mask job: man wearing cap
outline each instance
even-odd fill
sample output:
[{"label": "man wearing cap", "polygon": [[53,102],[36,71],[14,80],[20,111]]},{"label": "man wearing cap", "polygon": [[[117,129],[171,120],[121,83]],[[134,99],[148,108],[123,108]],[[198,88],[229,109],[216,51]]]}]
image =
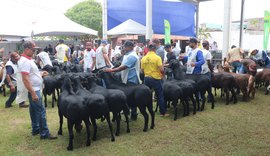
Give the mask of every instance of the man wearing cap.
[{"label": "man wearing cap", "polygon": [[242,64],[240,68],[239,73],[246,74],[244,73],[248,73],[250,76],[249,75],[248,86],[248,94],[249,96],[251,92],[252,94],[252,98],[254,98],[255,94],[255,90],[254,86],[255,76],[257,72],[257,66],[255,62],[253,60],[249,59],[242,59],[241,62]]},{"label": "man wearing cap", "polygon": [[191,38],[189,41],[189,47],[192,48],[188,51],[187,56],[180,55],[179,59],[187,64],[187,69],[186,74],[201,74],[202,70],[202,66],[205,62],[202,51],[198,48],[198,40],[195,38]]},{"label": "man wearing cap", "polygon": [[101,44],[97,50],[96,51],[96,68],[97,70],[101,69],[105,67],[110,67],[112,66],[110,60],[109,61],[108,50],[106,48],[107,42],[106,40],[102,40],[101,43]]},{"label": "man wearing cap", "polygon": [[64,40],[60,39],[59,42],[60,43],[56,46],[55,50],[56,48],[56,59],[57,59],[59,63],[67,63],[69,59],[69,55],[70,49],[65,43],[64,45]]},{"label": "man wearing cap", "polygon": [[252,49],[251,51],[250,49],[248,56],[249,54],[249,57],[258,62],[262,62],[262,66],[266,68],[270,68],[270,58],[266,52],[264,51],[260,51],[256,49]]},{"label": "man wearing cap", "polygon": [[[103,71],[108,72],[117,72],[121,71],[121,78],[123,83],[128,84],[139,84],[140,82],[139,74],[140,70],[140,61],[138,56],[134,50],[134,44],[130,41],[126,41],[124,44],[124,49],[125,53],[123,57],[122,63],[119,67],[112,69],[106,69]],[[131,119],[132,119],[136,120],[137,116],[136,109],[134,106],[132,109],[131,115]]]},{"label": "man wearing cap", "polygon": [[228,56],[227,61],[230,65],[234,67],[233,71],[234,73],[239,72],[240,68],[242,64],[241,63],[241,59],[243,59],[243,56],[244,52],[241,48],[237,47],[234,45],[230,48],[232,49],[228,52]]},{"label": "man wearing cap", "polygon": [[157,97],[157,103],[160,109],[160,116],[163,117],[168,116],[170,115],[166,113],[167,111],[167,107],[165,103],[164,98],[162,86],[163,81],[162,80],[164,76],[164,70],[161,58],[156,53],[156,45],[154,42],[150,42],[148,47],[149,49],[149,51],[146,56],[143,57],[141,61],[141,69],[145,76],[144,83],[146,85],[151,89],[154,89]]},{"label": "man wearing cap", "polygon": [[41,72],[39,71],[37,66],[32,58],[32,57],[34,53],[35,43],[32,41],[25,41],[23,47],[24,47],[24,51],[19,61],[18,62],[18,74],[20,74],[22,78],[22,81],[25,87],[28,91],[28,97],[30,105],[29,109],[31,120],[32,132],[32,136],[40,134],[40,139],[56,139],[57,137],[51,135],[47,126],[46,115],[46,111],[43,105],[42,101],[42,97],[41,93],[43,81],[42,76],[48,75],[48,72],[45,71]]},{"label": "man wearing cap", "polygon": [[[5,76],[6,74],[5,80],[10,89],[10,96],[6,102],[5,104],[5,108],[13,107],[12,106],[12,104],[15,99],[17,95],[17,80],[16,76],[17,72],[17,63],[20,58],[20,55],[16,52],[12,52],[10,55],[10,60],[6,63],[5,68]],[[19,102],[19,107],[22,108],[28,107],[28,105],[25,105],[25,102],[21,102],[20,104]]]}]

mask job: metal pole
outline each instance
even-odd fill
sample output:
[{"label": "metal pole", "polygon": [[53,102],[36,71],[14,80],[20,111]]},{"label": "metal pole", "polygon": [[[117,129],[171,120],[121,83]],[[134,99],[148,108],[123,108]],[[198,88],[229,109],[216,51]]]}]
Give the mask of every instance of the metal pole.
[{"label": "metal pole", "polygon": [[103,39],[107,39],[107,0],[103,0],[103,4],[102,15],[103,31],[102,37]]},{"label": "metal pole", "polygon": [[240,24],[240,28],[239,43],[239,47],[242,48],[243,33],[243,29],[244,15],[244,6],[245,0],[242,0],[241,3],[241,15]]},{"label": "metal pole", "polygon": [[152,0],[146,0],[146,34],[145,39],[152,39]]},{"label": "metal pole", "polygon": [[199,3],[197,3],[196,6],[197,10],[196,8],[196,36],[198,39],[199,35]]},{"label": "metal pole", "polygon": [[230,45],[231,35],[231,0],[224,0],[224,13],[223,30],[223,42],[222,57],[223,61],[227,56],[227,53]]}]

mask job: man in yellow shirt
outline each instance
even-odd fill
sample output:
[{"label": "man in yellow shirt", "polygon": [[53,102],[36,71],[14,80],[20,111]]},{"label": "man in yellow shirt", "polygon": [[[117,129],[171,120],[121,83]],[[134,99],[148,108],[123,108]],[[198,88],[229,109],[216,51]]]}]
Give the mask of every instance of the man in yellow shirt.
[{"label": "man in yellow shirt", "polygon": [[56,57],[59,63],[64,63],[68,62],[69,58],[69,53],[70,49],[65,43],[64,45],[64,40],[60,39],[59,41],[59,45],[55,47],[57,48],[55,48],[56,50]]},{"label": "man in yellow shirt", "polygon": [[142,71],[145,75],[144,84],[148,86],[150,89],[154,89],[155,93],[157,96],[157,104],[158,104],[160,109],[160,113],[162,117],[168,116],[170,115],[166,113],[167,110],[166,105],[164,101],[164,98],[162,86],[162,80],[164,76],[164,69],[162,64],[161,57],[156,54],[156,46],[155,44],[150,42],[149,47],[148,45],[149,51],[142,59],[141,62],[141,67]]}]

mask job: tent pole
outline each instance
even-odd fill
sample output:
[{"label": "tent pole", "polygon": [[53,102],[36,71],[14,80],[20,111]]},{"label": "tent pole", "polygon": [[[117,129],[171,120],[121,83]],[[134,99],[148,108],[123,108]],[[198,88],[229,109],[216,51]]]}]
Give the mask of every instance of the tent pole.
[{"label": "tent pole", "polygon": [[103,4],[102,17],[103,27],[103,31],[102,38],[107,40],[107,0],[103,0]]},{"label": "tent pole", "polygon": [[230,44],[231,30],[231,0],[224,0],[224,13],[223,30],[223,43],[222,56],[222,60],[227,57],[227,52],[229,48]]},{"label": "tent pole", "polygon": [[145,36],[146,40],[148,39],[152,39],[152,0],[146,0],[146,38]]},{"label": "tent pole", "polygon": [[241,0],[241,15],[240,24],[240,28],[239,43],[239,47],[242,48],[243,33],[243,28],[244,14],[244,10],[245,0]]}]

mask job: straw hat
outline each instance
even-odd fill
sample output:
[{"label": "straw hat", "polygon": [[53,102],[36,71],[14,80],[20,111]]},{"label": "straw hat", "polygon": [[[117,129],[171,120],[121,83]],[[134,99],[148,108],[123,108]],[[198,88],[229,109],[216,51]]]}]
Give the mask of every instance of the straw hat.
[{"label": "straw hat", "polygon": [[258,49],[250,49],[248,53],[249,58],[250,57],[252,53],[256,50]]}]

